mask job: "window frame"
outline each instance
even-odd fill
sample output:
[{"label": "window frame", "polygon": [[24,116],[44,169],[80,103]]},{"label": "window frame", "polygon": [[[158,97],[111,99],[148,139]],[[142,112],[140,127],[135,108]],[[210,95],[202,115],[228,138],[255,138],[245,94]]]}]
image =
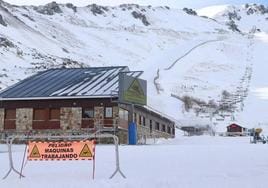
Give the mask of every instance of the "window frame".
[{"label": "window frame", "polygon": [[141,125],[142,125],[142,115],[139,114],[138,124]]},{"label": "window frame", "polygon": [[126,110],[122,108],[119,108],[119,115],[118,113],[119,119],[120,119],[124,120],[129,121],[129,111]]},{"label": "window frame", "polygon": [[[84,107],[86,108],[82,108],[82,119],[90,119],[94,118],[95,114],[94,109],[93,107]],[[89,113],[92,114],[88,117],[83,116],[87,114],[85,112],[87,111],[91,111],[92,113],[93,114]]]},{"label": "window frame", "polygon": [[159,122],[155,122],[155,130],[159,131],[160,129],[160,123]]},{"label": "window frame", "polygon": [[[10,109],[5,109],[4,115],[4,119],[7,120],[16,120],[16,109],[12,109],[14,108]],[[7,114],[8,114],[10,114],[6,112],[9,112],[12,111],[14,115],[14,111],[15,111],[15,115],[13,119],[13,116],[12,118],[8,117],[7,119]],[[11,115],[9,115],[9,116],[10,116]]]},{"label": "window frame", "polygon": [[166,128],[167,129],[165,124],[161,124],[161,130],[162,132],[166,132]]},{"label": "window frame", "polygon": [[[113,118],[113,107],[105,107],[105,112],[104,117],[107,118]],[[107,115],[109,112],[109,116]]]},{"label": "window frame", "polygon": [[[48,118],[49,114],[48,109],[44,108],[34,108],[33,111],[33,121],[45,121],[49,120],[49,116]],[[43,119],[42,119],[36,118],[37,114],[38,111],[42,111],[42,113],[38,114],[38,117],[41,115],[39,114],[43,114],[43,118],[42,116]]]},{"label": "window frame", "polygon": [[145,126],[146,126],[146,120],[145,116],[142,116],[142,125]]},{"label": "window frame", "polygon": [[[60,121],[60,108],[49,108],[49,113],[48,120],[51,121]],[[57,116],[59,116],[55,119],[52,119],[52,115],[51,112],[55,111],[53,110],[57,110]]]}]

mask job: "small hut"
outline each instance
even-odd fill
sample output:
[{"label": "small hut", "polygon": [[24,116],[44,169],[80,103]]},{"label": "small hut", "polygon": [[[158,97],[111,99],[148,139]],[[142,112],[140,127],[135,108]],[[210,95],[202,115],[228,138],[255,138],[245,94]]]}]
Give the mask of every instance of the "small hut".
[{"label": "small hut", "polygon": [[235,123],[233,123],[228,126],[227,127],[227,136],[246,136],[247,130],[247,129]]}]

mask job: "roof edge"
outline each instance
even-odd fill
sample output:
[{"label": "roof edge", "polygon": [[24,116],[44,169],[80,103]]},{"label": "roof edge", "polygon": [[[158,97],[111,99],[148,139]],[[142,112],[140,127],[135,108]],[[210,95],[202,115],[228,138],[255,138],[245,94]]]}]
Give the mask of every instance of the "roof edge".
[{"label": "roof edge", "polygon": [[19,98],[1,98],[0,96],[0,101],[9,101],[26,100],[49,100],[66,99],[84,99],[101,98],[118,98],[118,96],[114,96],[106,95],[108,96],[103,95],[97,96],[98,95],[94,96],[94,95],[92,96],[62,96],[58,97],[52,96],[54,97],[35,97]]}]

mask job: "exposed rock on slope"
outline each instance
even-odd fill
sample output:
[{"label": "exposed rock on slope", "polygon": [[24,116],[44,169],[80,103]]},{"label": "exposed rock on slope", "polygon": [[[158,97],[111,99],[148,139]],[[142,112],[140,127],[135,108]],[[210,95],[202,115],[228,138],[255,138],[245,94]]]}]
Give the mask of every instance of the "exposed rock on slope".
[{"label": "exposed rock on slope", "polygon": [[104,14],[106,10],[107,12],[108,10],[108,8],[103,6],[95,5],[97,4],[93,4],[88,6],[87,7],[91,9],[92,12],[95,16]]},{"label": "exposed rock on slope", "polygon": [[0,47],[6,47],[4,48],[11,47],[12,48],[16,46],[12,43],[12,42],[5,38],[1,37],[0,38]]},{"label": "exposed rock on slope", "polygon": [[150,24],[147,19],[145,15],[141,13],[139,13],[135,11],[133,11],[132,14],[134,18],[139,19],[140,19],[145,26],[149,26]]},{"label": "exposed rock on slope", "polygon": [[234,31],[239,31],[247,33],[248,32],[253,28],[251,27],[256,27],[260,31],[265,30],[267,31],[266,23],[268,15],[268,7],[264,6],[265,5],[250,4],[246,4],[242,6],[230,6],[232,5],[224,6],[219,6],[209,7],[199,10],[198,11],[198,15],[202,16],[206,16],[214,19],[229,26],[230,29]]},{"label": "exposed rock on slope", "polygon": [[183,8],[183,12],[184,10],[187,14],[196,16],[197,15],[196,11],[192,10],[194,9],[186,8],[187,7]]},{"label": "exposed rock on slope", "polygon": [[245,4],[245,8],[248,15],[257,14],[255,13],[264,14],[268,13],[268,7],[266,7],[263,5],[251,4],[253,5]]},{"label": "exposed rock on slope", "polygon": [[62,13],[62,11],[58,4],[55,2],[51,2],[53,3],[50,3],[44,6],[35,7],[34,9],[39,13],[49,15],[54,15],[56,13]]},{"label": "exposed rock on slope", "polygon": [[0,24],[3,26],[7,26],[7,25],[4,20],[1,14],[0,15]]}]

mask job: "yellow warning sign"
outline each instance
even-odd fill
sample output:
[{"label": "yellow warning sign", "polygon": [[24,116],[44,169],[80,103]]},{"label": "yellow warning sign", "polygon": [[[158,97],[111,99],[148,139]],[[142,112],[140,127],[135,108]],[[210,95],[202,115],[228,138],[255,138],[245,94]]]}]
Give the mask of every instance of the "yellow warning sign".
[{"label": "yellow warning sign", "polygon": [[80,153],[79,157],[92,157],[92,154],[87,144],[86,143]]},{"label": "yellow warning sign", "polygon": [[30,154],[30,157],[33,158],[40,158],[40,154],[38,149],[36,145],[35,144]]},{"label": "yellow warning sign", "polygon": [[93,140],[91,141],[87,140],[85,141],[77,141],[55,142],[32,142],[30,141],[28,145],[28,160],[92,160],[94,159],[95,151],[95,141]]},{"label": "yellow warning sign", "polygon": [[124,93],[123,95],[124,99],[125,100],[127,101],[136,103],[141,104],[146,104],[146,96],[141,85],[137,79],[135,79],[129,87]]}]

